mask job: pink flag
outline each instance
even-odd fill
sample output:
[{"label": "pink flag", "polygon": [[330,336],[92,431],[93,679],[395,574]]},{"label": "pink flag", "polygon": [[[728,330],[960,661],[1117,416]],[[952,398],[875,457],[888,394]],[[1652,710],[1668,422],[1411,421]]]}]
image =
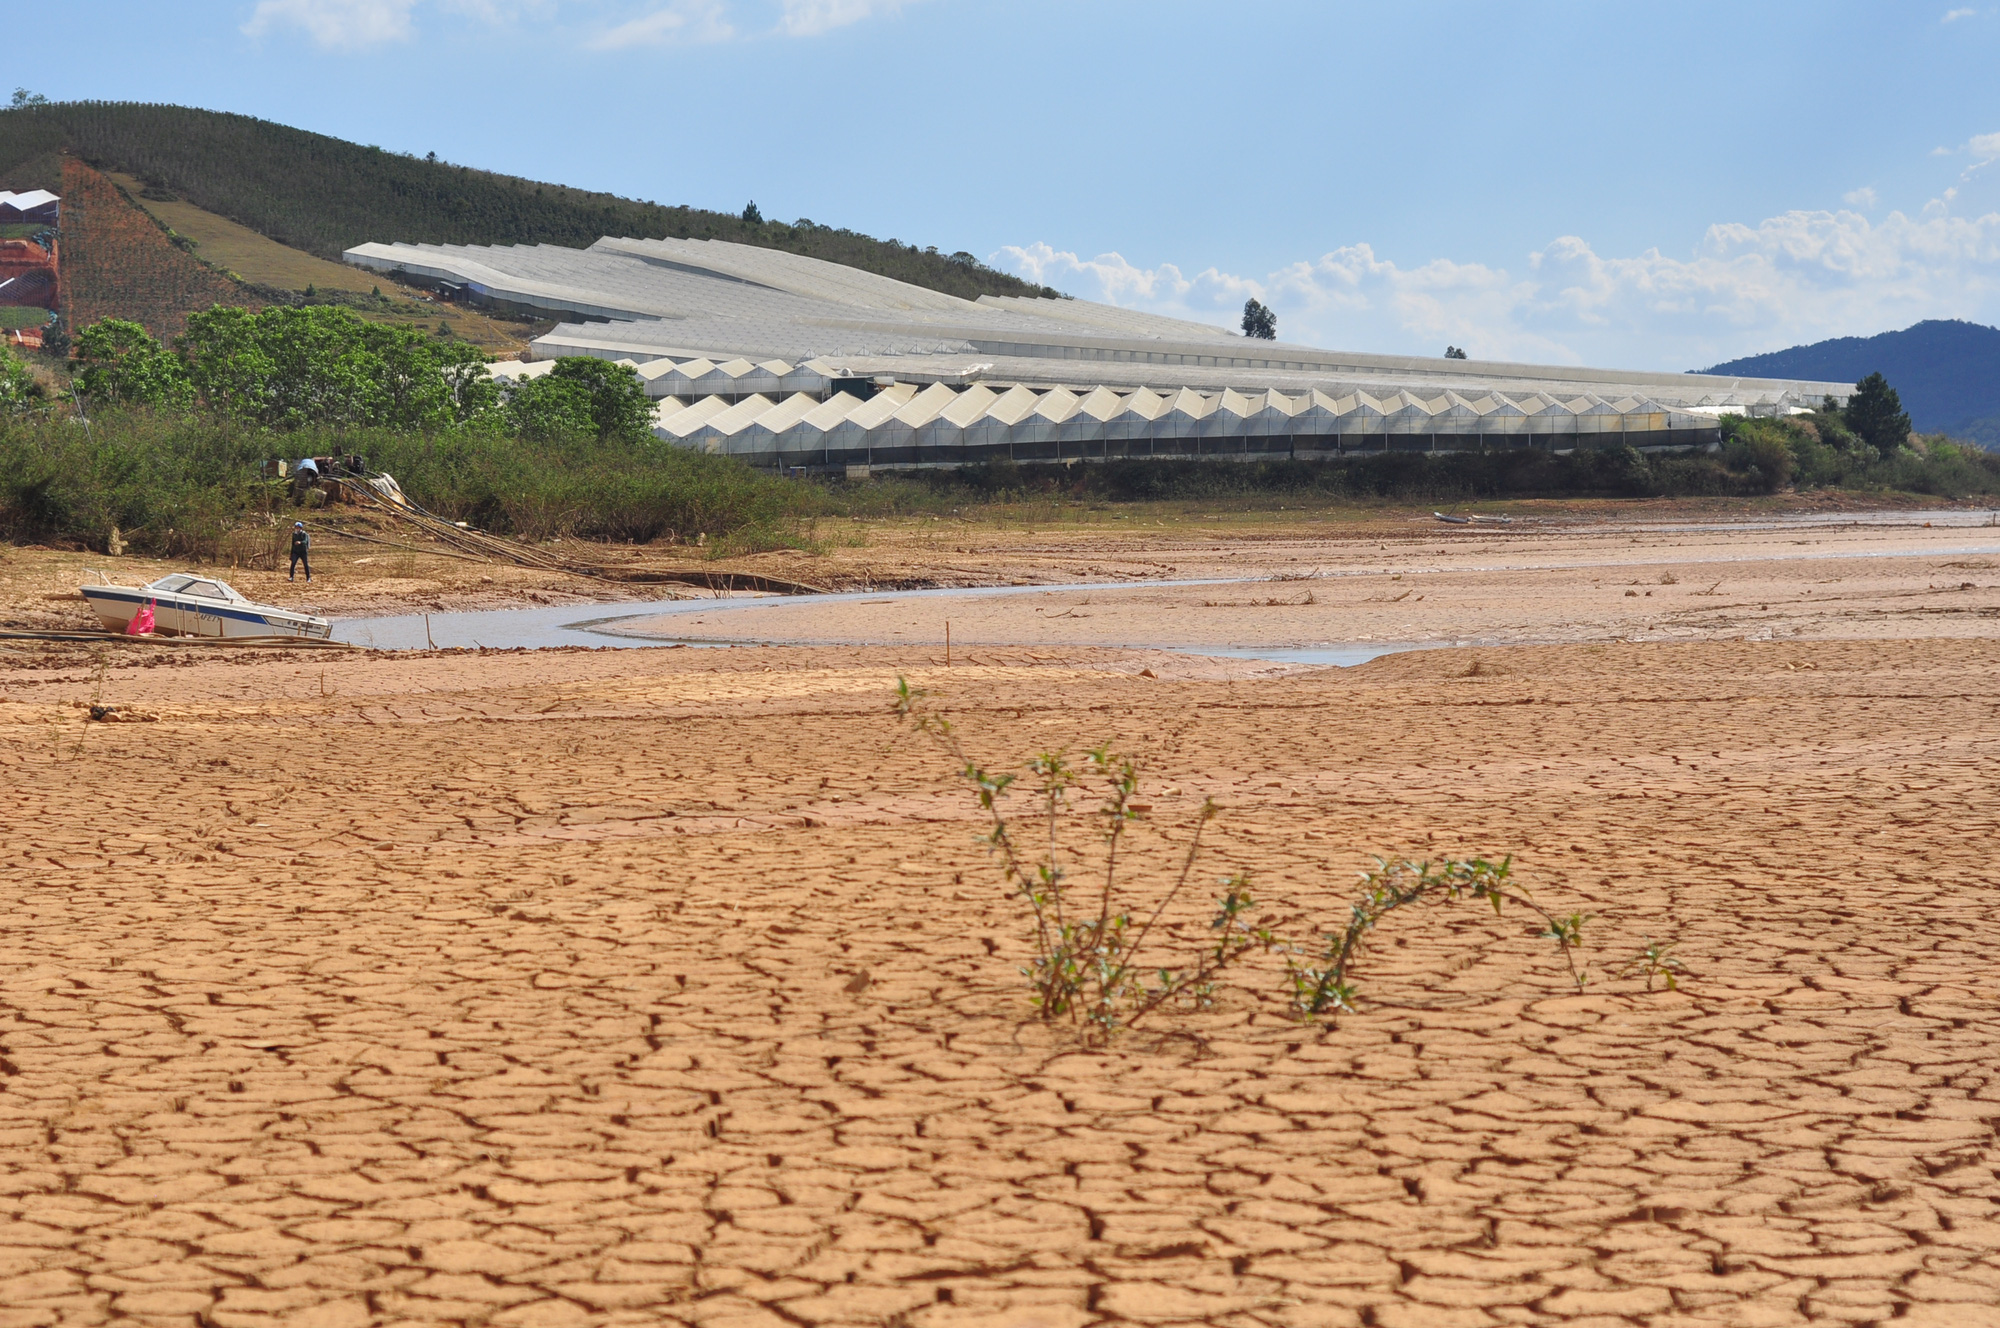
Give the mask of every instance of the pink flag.
[{"label": "pink flag", "polygon": [[128,625],[125,633],[131,635],[152,635],[155,631],[154,601],[148,600],[137,612]]}]

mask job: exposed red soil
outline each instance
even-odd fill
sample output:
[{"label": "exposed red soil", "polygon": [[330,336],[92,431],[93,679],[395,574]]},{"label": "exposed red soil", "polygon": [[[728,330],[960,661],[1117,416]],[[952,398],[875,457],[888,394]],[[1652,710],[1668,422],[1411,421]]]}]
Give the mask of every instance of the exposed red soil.
[{"label": "exposed red soil", "polygon": [[259,307],[238,285],[208,269],[174,245],[153,220],[126,200],[104,175],[74,157],[63,158],[63,235],[62,274],[66,315],[72,329],[85,327],[107,316],[141,322],[156,337],[167,341],[183,332],[188,314],[219,304]]}]

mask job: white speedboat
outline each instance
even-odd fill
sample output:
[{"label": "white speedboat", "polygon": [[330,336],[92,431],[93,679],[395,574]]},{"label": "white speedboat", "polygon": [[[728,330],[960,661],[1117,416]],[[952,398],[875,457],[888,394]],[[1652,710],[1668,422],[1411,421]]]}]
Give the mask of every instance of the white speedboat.
[{"label": "white speedboat", "polygon": [[156,634],[169,635],[240,638],[297,637],[328,640],[331,628],[327,619],[251,602],[219,578],[175,572],[141,588],[104,584],[79,588],[107,630],[123,634],[143,605],[153,604]]}]

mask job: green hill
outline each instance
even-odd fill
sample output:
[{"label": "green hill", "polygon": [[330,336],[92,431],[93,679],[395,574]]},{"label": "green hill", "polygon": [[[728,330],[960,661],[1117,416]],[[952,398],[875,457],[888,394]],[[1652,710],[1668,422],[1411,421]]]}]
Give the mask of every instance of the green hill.
[{"label": "green hill", "polygon": [[1903,330],[1866,337],[1844,337],[1731,361],[1699,372],[1707,373],[1856,382],[1870,373],[1881,371],[1896,388],[1918,431],[1940,431],[1972,440],[1989,449],[2000,448],[2000,329],[1959,320],[1925,320]]},{"label": "green hill", "polygon": [[752,222],[724,213],[631,200],[390,152],[239,115],[164,105],[79,101],[0,110],[0,187],[60,189],[60,154],[65,151],[99,168],[128,174],[281,243],[336,261],[347,247],[370,241],[472,244],[547,243],[582,248],[604,235],[728,240],[820,258],[959,296],[1053,294],[960,253],[949,254],[813,223]]}]

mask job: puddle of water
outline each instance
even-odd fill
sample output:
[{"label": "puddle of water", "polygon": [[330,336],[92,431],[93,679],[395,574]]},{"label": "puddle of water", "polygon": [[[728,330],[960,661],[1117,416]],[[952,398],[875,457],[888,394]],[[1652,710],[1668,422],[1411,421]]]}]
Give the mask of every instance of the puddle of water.
[{"label": "puddle of water", "polygon": [[1352,667],[1391,654],[1420,650],[1453,648],[1462,643],[1441,642],[1437,643],[1366,643],[1316,646],[1307,648],[1180,646],[1154,647],[1190,655],[1253,660],[1316,666]]},{"label": "puddle of water", "polygon": [[1940,527],[1963,528],[2000,526],[2000,510],[1985,508],[1925,509],[1906,511],[1872,511],[1777,514],[1740,520],[1636,522],[1628,526],[1620,523],[1606,528],[1664,533],[1686,533],[1788,530],[1807,528],[1870,527]]},{"label": "puddle of water", "polygon": [[[369,648],[391,650],[438,648],[540,648],[568,646],[647,648],[684,643],[661,638],[610,634],[601,630],[605,625],[628,619],[650,618],[685,607],[692,601],[657,601],[614,606],[623,612],[607,614],[605,605],[579,605],[339,619],[332,624],[332,639]],[[720,608],[720,602],[704,601],[701,608]]]},{"label": "puddle of water", "polygon": [[[824,603],[830,600],[875,603],[906,599],[1123,589],[1165,584],[1215,585],[1240,583],[1227,578],[1185,582],[1111,583],[1083,585],[946,588],[893,593],[861,592],[787,600],[761,596],[722,599],[690,599],[628,602],[615,605],[573,605],[340,619],[333,623],[332,639],[370,648],[392,650],[436,648],[542,648],[565,646],[634,648],[759,646],[758,640],[730,641],[660,634],[637,635],[624,624],[786,603]],[[1128,649],[1161,649],[1185,654],[1321,666],[1354,666],[1385,655],[1411,650],[1450,647],[1453,642],[1421,643],[1358,642],[1299,647],[1245,647],[1144,643],[1104,647]],[[787,642],[782,644],[851,645],[855,642]],[[1262,583],[1263,577],[1240,581]]]},{"label": "puddle of water", "polygon": [[613,628],[616,623],[786,604],[879,603],[926,599],[1101,591],[1157,587],[1264,583],[1269,578],[1215,578],[1198,580],[1088,583],[927,589],[891,592],[867,591],[796,597],[756,595],[455,612],[336,619],[332,629],[332,639],[376,649],[473,648],[542,648],[557,646],[659,647],[673,645],[759,645],[759,641],[701,641],[676,636],[640,635]]}]

